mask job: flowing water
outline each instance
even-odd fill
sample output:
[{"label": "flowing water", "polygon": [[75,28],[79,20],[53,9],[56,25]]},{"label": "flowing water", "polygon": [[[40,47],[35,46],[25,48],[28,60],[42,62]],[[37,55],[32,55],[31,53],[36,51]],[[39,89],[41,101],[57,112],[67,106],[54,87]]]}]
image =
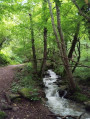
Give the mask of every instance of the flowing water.
[{"label": "flowing water", "polygon": [[[59,114],[63,116],[70,115],[76,116],[80,116],[84,111],[85,113],[82,117],[81,119],[90,119],[90,114],[86,112],[85,111],[82,105],[76,103],[72,101],[65,99],[64,97],[67,93],[67,91],[65,91],[63,96],[61,97],[59,96],[58,89],[59,89],[57,84],[54,82],[56,82],[58,77],[52,70],[48,70],[47,73],[49,75],[44,77],[46,78],[43,78],[43,81],[45,86],[45,90],[46,98],[48,99],[46,103],[46,104],[49,108],[54,114]],[[57,117],[57,119],[62,119],[59,117]],[[72,118],[68,118],[66,119],[70,119]]]}]

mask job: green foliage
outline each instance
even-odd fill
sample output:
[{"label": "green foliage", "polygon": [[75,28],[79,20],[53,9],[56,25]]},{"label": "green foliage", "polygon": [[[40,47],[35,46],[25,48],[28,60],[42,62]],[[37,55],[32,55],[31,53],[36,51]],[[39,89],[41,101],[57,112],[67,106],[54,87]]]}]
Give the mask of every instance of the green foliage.
[{"label": "green foliage", "polygon": [[87,95],[86,97],[85,95],[78,92],[77,92],[72,96],[75,101],[79,102],[83,102],[88,101]]},{"label": "green foliage", "polygon": [[[89,41],[87,41],[87,43],[85,44],[85,42],[83,41],[81,43],[84,45],[81,45],[81,59],[80,60],[81,67],[77,67],[76,71],[74,72],[74,75],[76,78],[77,76],[80,77],[79,79],[80,81],[82,83],[82,82],[87,82],[87,80],[86,79],[89,77],[90,77],[90,68],[88,68],[88,66],[90,66],[90,61],[89,61],[90,60],[90,52],[89,52],[89,48],[88,47],[89,47]],[[87,67],[83,67],[83,65],[87,66]],[[88,47],[87,46],[88,45]],[[86,81],[85,80],[86,80]]]},{"label": "green foliage", "polygon": [[[36,80],[35,82],[34,77],[32,74],[32,70],[33,72],[31,65],[31,63],[28,64],[24,67],[21,69],[17,69],[19,73],[18,72],[15,78],[15,82],[13,82],[12,86],[12,90],[11,88],[12,92],[17,93],[19,91],[20,94],[25,95],[23,96],[29,99],[34,101],[35,100],[39,100],[40,98],[38,95],[38,88],[36,84]],[[31,91],[32,95],[30,93]]]},{"label": "green foliage", "polygon": [[5,65],[9,64],[8,57],[1,53],[0,54],[0,65],[3,66],[1,65]]},{"label": "green foliage", "polygon": [[6,119],[7,116],[5,112],[0,111],[0,119]]},{"label": "green foliage", "polygon": [[[49,67],[51,64],[55,70],[58,74],[62,74],[64,69],[62,63],[61,58],[59,55],[58,49],[55,37],[53,32],[50,15],[48,7],[48,3],[46,3],[46,0],[45,1],[39,0],[29,0],[25,3],[21,0],[2,0],[0,3],[0,46],[1,44],[0,49],[2,52],[0,55],[0,65],[11,64],[24,63],[32,61],[33,57],[32,52],[32,47],[30,29],[30,19],[28,14],[31,13],[32,15],[33,22],[34,36],[35,41],[36,55],[37,59],[42,59],[43,57],[43,31],[44,27],[47,27],[48,32],[47,37],[47,55],[49,56],[46,58],[51,60],[47,62],[47,66],[49,63]],[[56,11],[55,7],[55,3],[56,1],[60,8],[61,22],[61,24],[64,36],[65,41],[67,48],[67,52],[69,52],[75,33],[77,25],[80,21],[80,29],[78,38],[80,39],[81,46],[80,53],[81,51],[81,56],[80,63],[89,66],[90,64],[89,42],[90,35],[89,30],[89,25],[88,21],[84,20],[82,16],[78,14],[78,10],[73,3],[69,0],[52,0],[52,8],[55,21],[55,26],[57,27]],[[31,64],[22,69],[22,73],[17,74],[17,78],[15,83],[13,83],[12,88],[13,91],[17,91],[18,89],[23,87],[27,87],[32,88],[35,83],[33,79],[35,77],[31,74],[33,70]],[[79,67],[78,66],[75,72],[74,73],[75,78],[77,76],[81,77],[83,83],[88,84],[86,79],[88,78],[86,77],[90,77],[89,68]],[[87,11],[87,5],[86,5],[84,0],[81,3],[81,0],[77,0],[77,3],[82,10],[87,16],[90,11]],[[75,54],[74,52],[75,57],[73,60],[77,61],[78,51],[77,53],[77,48],[75,48]],[[38,61],[38,68],[39,70],[42,62],[42,60]],[[84,45],[85,45],[89,46],[85,48]],[[46,25],[46,21],[47,19],[47,23]],[[86,80],[84,83],[84,79]],[[87,28],[86,26],[87,23]]]},{"label": "green foliage", "polygon": [[84,79],[80,79],[79,82],[80,84],[90,86],[90,77],[88,77]]},{"label": "green foliage", "polygon": [[57,5],[60,6],[61,6],[62,0],[54,0],[54,3],[55,1]]}]

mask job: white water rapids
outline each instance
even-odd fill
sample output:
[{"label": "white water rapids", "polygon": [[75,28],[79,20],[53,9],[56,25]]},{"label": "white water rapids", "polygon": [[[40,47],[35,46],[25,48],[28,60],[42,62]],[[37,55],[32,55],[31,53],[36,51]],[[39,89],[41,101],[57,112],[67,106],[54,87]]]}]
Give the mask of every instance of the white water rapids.
[{"label": "white water rapids", "polygon": [[[89,114],[86,112],[85,111],[82,105],[76,103],[72,101],[65,99],[64,96],[66,95],[66,91],[63,97],[60,97],[58,93],[58,89],[61,89],[59,88],[58,88],[57,84],[53,83],[56,82],[58,77],[52,70],[48,70],[47,73],[49,74],[48,78],[47,75],[44,79],[43,77],[43,81],[45,86],[45,90],[46,98],[48,99],[46,103],[46,104],[49,108],[54,114],[59,114],[63,116],[70,115],[76,116],[80,116],[84,111],[85,113],[82,117],[81,119],[90,119],[90,114]],[[59,117],[57,117],[57,119],[62,119]],[[73,119],[71,118],[66,118],[69,119]]]}]

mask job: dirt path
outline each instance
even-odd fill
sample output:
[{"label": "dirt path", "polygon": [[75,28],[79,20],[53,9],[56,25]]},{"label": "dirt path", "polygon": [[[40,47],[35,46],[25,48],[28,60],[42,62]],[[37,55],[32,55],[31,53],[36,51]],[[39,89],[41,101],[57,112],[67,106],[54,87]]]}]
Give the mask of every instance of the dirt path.
[{"label": "dirt path", "polygon": [[[47,116],[51,114],[51,113],[48,109],[48,108],[43,105],[40,101],[36,102],[30,102],[24,99],[23,99],[19,102],[14,102],[10,105],[14,108],[11,110],[4,110],[7,114],[8,115],[7,119],[52,119],[54,118]],[[23,65],[9,65],[11,66],[1,67],[0,70],[0,111],[1,109],[2,101],[3,99],[4,103],[7,103],[7,100],[6,102],[4,95],[3,97],[4,92],[8,92],[9,89],[14,77],[15,71],[14,69]]]},{"label": "dirt path", "polygon": [[13,70],[16,68],[21,66],[23,65],[9,65],[11,66],[1,67],[0,70],[0,95],[2,95],[2,93],[6,91],[10,88],[10,84],[12,83],[15,71]]}]

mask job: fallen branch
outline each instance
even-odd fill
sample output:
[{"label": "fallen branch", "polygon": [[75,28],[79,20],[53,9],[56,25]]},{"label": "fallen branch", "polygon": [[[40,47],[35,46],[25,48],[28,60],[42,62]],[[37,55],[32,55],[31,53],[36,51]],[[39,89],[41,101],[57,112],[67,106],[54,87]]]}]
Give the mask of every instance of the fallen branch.
[{"label": "fallen branch", "polygon": [[85,113],[85,112],[81,114],[78,118],[78,119],[82,119],[81,118]]},{"label": "fallen branch", "polygon": [[[77,67],[83,67],[90,68],[90,66],[84,65],[80,63],[79,62]],[[47,59],[47,60],[51,60],[52,62],[56,62],[56,61],[51,59]],[[73,62],[75,62],[75,63],[77,62],[69,58],[67,59],[69,59]],[[70,67],[74,67],[74,65],[70,65]],[[36,59],[41,61],[43,59]],[[32,59],[29,61],[34,61]],[[62,57],[63,57],[63,56],[59,56]],[[62,65],[64,64],[59,64]],[[65,58],[66,57],[64,57],[64,58]]]},{"label": "fallen branch", "polygon": [[70,117],[74,119],[81,119],[81,118],[85,113],[86,112],[83,113],[79,116],[74,116],[70,115],[62,116],[58,114],[56,115],[54,114],[48,115],[46,116],[56,117],[60,117],[62,119],[67,119],[65,118]]},{"label": "fallen branch", "polygon": [[65,116],[57,115],[51,114],[53,115],[47,115],[50,116],[55,117],[59,117],[63,119],[66,119],[66,117],[72,117],[73,119],[77,119],[78,116],[67,115]]}]

